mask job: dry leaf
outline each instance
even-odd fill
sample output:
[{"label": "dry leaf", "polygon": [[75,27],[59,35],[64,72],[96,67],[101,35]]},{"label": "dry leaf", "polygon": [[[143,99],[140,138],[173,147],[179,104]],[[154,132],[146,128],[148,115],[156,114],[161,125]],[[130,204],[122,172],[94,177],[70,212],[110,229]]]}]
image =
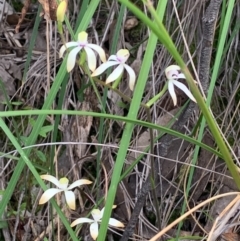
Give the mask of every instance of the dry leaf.
[{"label": "dry leaf", "polygon": [[[132,148],[138,151],[142,152],[150,143],[150,137],[149,130],[147,130],[140,135],[136,141],[134,146]],[[180,108],[176,108],[160,117],[157,119],[156,124],[160,125],[161,126],[166,126],[177,112],[179,109]],[[129,159],[130,163],[134,158],[134,160],[142,153],[136,152],[131,152],[127,155],[130,157]]]},{"label": "dry leaf", "polygon": [[56,0],[38,0],[41,5],[42,5],[44,12],[44,18],[47,20],[51,20],[56,21],[56,15],[57,5],[58,7]]},{"label": "dry leaf", "polygon": [[221,235],[221,240],[228,241],[239,241],[240,239],[240,235],[239,235],[235,233],[225,233]]},{"label": "dry leaf", "polygon": [[[7,95],[10,96],[14,95],[16,91],[15,88],[14,83],[14,79],[7,71],[11,65],[15,65],[12,63],[8,62],[3,59],[4,60],[0,60],[0,78],[2,82],[3,86],[3,87],[5,90]],[[2,88],[0,85],[0,101],[6,101],[4,93],[2,90]],[[1,111],[3,110],[3,106],[0,102],[0,109]]]},{"label": "dry leaf", "polygon": [[4,20],[6,16],[13,14],[13,9],[9,4],[8,2],[4,1],[1,0],[0,3],[0,22]]},{"label": "dry leaf", "polygon": [[19,18],[18,23],[15,29],[15,32],[18,33],[20,28],[21,24],[23,21],[25,17],[31,2],[30,0],[25,0],[24,3],[24,5],[21,11],[21,16]]}]

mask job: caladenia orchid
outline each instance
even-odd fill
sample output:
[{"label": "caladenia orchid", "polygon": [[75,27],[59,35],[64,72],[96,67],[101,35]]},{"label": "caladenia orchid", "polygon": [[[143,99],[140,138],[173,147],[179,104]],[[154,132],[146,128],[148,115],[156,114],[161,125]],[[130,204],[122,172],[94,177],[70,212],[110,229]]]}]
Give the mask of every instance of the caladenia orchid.
[{"label": "caladenia orchid", "polygon": [[91,44],[87,42],[88,34],[83,31],[78,34],[78,41],[74,41],[66,43],[66,44],[61,47],[59,52],[59,56],[61,59],[63,55],[67,48],[75,47],[69,52],[69,54],[67,60],[67,71],[70,72],[74,67],[76,61],[76,57],[79,52],[85,51],[87,59],[87,63],[89,68],[92,72],[96,69],[96,62],[97,64],[96,56],[94,52],[95,51],[98,53],[102,62],[106,62],[106,56],[104,50],[99,46],[95,44]]},{"label": "caladenia orchid", "polygon": [[50,181],[51,182],[57,186],[57,188],[50,188],[44,192],[39,201],[39,204],[43,204],[50,200],[53,196],[57,194],[57,193],[64,192],[66,201],[70,209],[75,210],[76,208],[76,206],[75,195],[73,191],[70,191],[74,188],[82,185],[91,184],[92,182],[86,179],[81,179],[76,181],[69,186],[68,185],[69,181],[66,177],[62,178],[59,180],[55,177],[51,175],[41,175],[40,177],[44,180]]},{"label": "caladenia orchid", "polygon": [[129,51],[126,49],[122,49],[118,51],[116,55],[111,55],[108,59],[108,61],[102,64],[93,72],[91,76],[93,77],[97,76],[101,74],[107,69],[110,67],[117,65],[118,65],[114,71],[108,76],[106,80],[106,84],[110,83],[116,80],[122,76],[124,69],[128,72],[129,76],[129,88],[133,91],[135,83],[136,77],[134,70],[128,65],[125,63],[128,59],[130,55]]},{"label": "caladenia orchid", "polygon": [[196,102],[196,101],[192,94],[189,90],[185,85],[178,81],[178,79],[186,79],[185,75],[182,72],[181,74],[181,69],[179,66],[175,65],[170,65],[172,66],[167,67],[165,71],[165,74],[168,80],[168,90],[173,100],[174,106],[177,104],[177,99],[176,94],[174,89],[174,85],[176,86],[184,92],[192,101]]},{"label": "caladenia orchid", "polygon": [[[87,218],[79,218],[75,220],[75,221],[71,223],[71,227],[73,227],[79,224],[88,223],[90,224],[90,233],[93,240],[96,240],[98,236],[99,228],[99,223],[101,223],[104,212],[104,208],[101,210],[97,209],[93,209],[91,213],[93,219]],[[110,218],[109,221],[108,225],[115,227],[123,228],[124,226],[125,225],[121,222],[113,218]],[[117,207],[114,204],[113,208]]]}]

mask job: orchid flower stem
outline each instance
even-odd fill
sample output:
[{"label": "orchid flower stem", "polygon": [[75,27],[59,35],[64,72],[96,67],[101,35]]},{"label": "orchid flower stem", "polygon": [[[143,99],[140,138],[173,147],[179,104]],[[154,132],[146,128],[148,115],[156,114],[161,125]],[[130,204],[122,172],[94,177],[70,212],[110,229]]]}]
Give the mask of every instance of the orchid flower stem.
[{"label": "orchid flower stem", "polygon": [[79,64],[79,65],[83,67],[84,65],[85,70],[84,68],[85,71],[84,72],[88,74],[87,72],[89,72],[90,75],[89,67],[88,69],[87,65],[85,65],[86,61],[86,52],[83,50],[80,55]]},{"label": "orchid flower stem", "polygon": [[[153,129],[149,128],[150,142],[150,152],[151,174],[150,180],[152,188],[153,197],[154,201],[154,205],[156,210],[157,215],[158,225],[160,225],[160,215],[158,202],[155,185],[155,178],[154,155],[154,140]],[[114,91],[126,101],[130,103],[132,100],[132,99],[125,95],[117,89],[116,89],[112,86],[109,85],[95,77],[94,76],[94,80],[100,84],[107,87],[112,90]],[[150,124],[152,122],[151,118],[150,107],[147,105],[142,103],[140,104],[145,110],[147,115],[147,119]],[[162,95],[155,99],[155,101],[159,99]],[[122,77],[118,78],[121,79],[121,78]],[[154,103],[153,101],[152,104]]]},{"label": "orchid flower stem", "polygon": [[[98,90],[95,84],[95,82],[94,82],[92,77],[91,76],[90,70],[89,69],[86,63],[86,62],[82,65],[81,66],[81,67],[83,70],[88,76],[95,92],[96,94],[100,105],[103,106],[103,104]],[[81,60],[80,61],[81,63]],[[105,110],[104,111],[105,113]]]},{"label": "orchid flower stem", "polygon": [[168,84],[166,83],[161,91],[162,92],[160,92],[156,95],[150,100],[146,103],[146,105],[149,109],[154,103],[156,103],[157,100],[160,99],[167,90],[168,88]]},{"label": "orchid flower stem", "polygon": [[157,36],[160,41],[166,48],[176,61],[180,67],[186,78],[188,84],[192,93],[196,100],[205,118],[217,144],[223,156],[223,158],[239,190],[240,188],[240,179],[238,171],[235,165],[230,152],[225,142],[214,118],[211,113],[195,83],[193,78],[179,53],[178,52],[172,40],[164,26],[158,16],[150,0],[143,0],[147,7],[149,11],[152,15],[155,21],[155,23],[151,20],[145,17],[145,15],[136,8],[132,3],[125,0],[118,0],[125,4],[131,11],[136,12],[138,11],[138,18],[142,20]]},{"label": "orchid flower stem", "polygon": [[112,87],[114,88],[112,89],[116,89],[120,82],[122,78],[122,75],[120,75],[113,83]]},{"label": "orchid flower stem", "polygon": [[58,21],[57,24],[58,31],[60,35],[63,35],[63,29],[62,22],[60,21]]},{"label": "orchid flower stem", "polygon": [[64,44],[66,48],[66,42],[63,32],[63,27],[62,22],[58,21],[57,24],[58,31],[60,35],[62,43],[63,43],[63,46]]},{"label": "orchid flower stem", "polygon": [[107,84],[96,77],[93,77],[93,80],[99,84],[110,89],[114,91],[119,95],[126,101],[130,103],[132,100],[131,98],[125,95],[117,89],[115,89],[109,84]]},{"label": "orchid flower stem", "polygon": [[124,4],[128,9],[136,14],[139,19],[143,21],[156,35],[161,43],[162,43],[173,57],[181,69],[186,78],[188,84],[192,93],[196,100],[205,118],[219,148],[229,170],[239,190],[240,188],[240,180],[238,171],[235,165],[230,152],[218,128],[217,124],[212,115],[204,100],[195,83],[193,78],[190,73],[184,61],[181,56],[178,52],[172,40],[164,26],[158,16],[153,6],[149,0],[143,0],[152,16],[155,21],[149,18],[131,2],[127,0],[117,0]]}]

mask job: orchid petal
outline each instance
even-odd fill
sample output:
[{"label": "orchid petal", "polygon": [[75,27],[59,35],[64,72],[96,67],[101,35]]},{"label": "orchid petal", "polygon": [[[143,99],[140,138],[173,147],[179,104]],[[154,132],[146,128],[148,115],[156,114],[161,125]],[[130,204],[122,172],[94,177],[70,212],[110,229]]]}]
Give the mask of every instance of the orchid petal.
[{"label": "orchid petal", "polygon": [[102,64],[93,72],[91,76],[94,77],[99,75],[103,73],[106,69],[115,65],[120,64],[117,62],[113,61],[109,62],[111,61],[108,61]]},{"label": "orchid petal", "polygon": [[51,189],[46,190],[41,197],[39,201],[39,204],[43,204],[50,200],[53,196],[60,192],[62,192],[62,190],[54,188],[49,188]]},{"label": "orchid petal", "polygon": [[124,68],[123,64],[120,64],[108,77],[106,81],[106,84],[110,83],[116,80],[116,79],[120,77],[123,72]]},{"label": "orchid petal", "polygon": [[101,213],[103,212],[98,209],[93,209],[91,213],[92,216],[95,221],[97,222],[101,220],[103,214]]},{"label": "orchid petal", "polygon": [[169,71],[175,70],[179,71],[182,69],[177,65],[171,65],[169,66],[165,69],[165,73]]},{"label": "orchid petal", "polygon": [[87,218],[79,218],[77,219],[73,222],[71,223],[71,227],[73,227],[79,224],[86,223],[93,223],[94,221],[94,220]]},{"label": "orchid petal", "polygon": [[122,227],[123,229],[124,225],[124,224],[116,219],[112,218],[111,219],[110,217],[109,222],[108,224],[115,227]]},{"label": "orchid petal", "polygon": [[82,48],[83,47],[77,47],[73,49],[72,49],[69,54],[68,56],[67,63],[67,71],[69,72],[74,68],[76,60],[76,57],[79,52]]},{"label": "orchid petal", "polygon": [[168,90],[172,98],[174,106],[177,104],[177,99],[174,88],[173,83],[174,80],[172,80],[170,79],[168,83]]},{"label": "orchid petal", "polygon": [[79,46],[79,43],[75,41],[71,41],[69,42],[62,46],[65,46],[66,44],[67,49],[68,48]]},{"label": "orchid petal", "polygon": [[41,179],[49,181],[56,185],[58,187],[60,187],[61,186],[59,180],[55,177],[51,175],[46,174],[44,175],[39,176],[41,177]]},{"label": "orchid petal", "polygon": [[186,79],[185,75],[183,73],[179,73],[181,74],[178,74],[178,78],[185,79]]},{"label": "orchid petal", "polygon": [[174,80],[173,83],[175,85],[185,93],[192,101],[196,102],[196,101],[192,94],[186,86],[178,81]]},{"label": "orchid petal", "polygon": [[67,49],[65,45],[64,45],[60,48],[59,53],[59,58],[62,58],[63,55],[66,50]]},{"label": "orchid petal", "polygon": [[90,227],[90,231],[91,237],[94,239],[92,240],[96,240],[98,236],[98,224],[99,223],[95,222],[91,224]]},{"label": "orchid petal", "polygon": [[[105,207],[101,209],[103,210],[100,211],[100,218],[98,219],[102,219],[104,213]],[[115,209],[117,206],[118,205],[114,205],[113,204],[112,209]],[[95,209],[98,210],[100,209]]]},{"label": "orchid petal", "polygon": [[68,188],[68,190],[72,189],[79,186],[86,184],[91,184],[92,182],[86,179],[81,179],[79,180],[78,180],[71,184]]},{"label": "orchid petal", "polygon": [[[109,62],[111,60],[119,62],[116,55],[111,55],[108,59]],[[118,62],[118,64],[119,64],[119,63]]]},{"label": "orchid petal", "polygon": [[106,58],[105,51],[99,46],[95,44],[89,44],[86,46],[96,51],[99,55],[102,62],[106,62]]},{"label": "orchid petal", "polygon": [[79,33],[78,36],[78,42],[80,42],[82,44],[87,44],[87,42],[88,34],[84,31],[83,31]]},{"label": "orchid petal", "polygon": [[179,71],[182,69],[177,65],[171,65],[169,66],[165,69],[165,74],[168,80],[169,79],[173,79],[172,75],[173,76],[174,75],[178,76],[179,74],[178,70]]},{"label": "orchid petal", "polygon": [[67,43],[60,48],[59,54],[59,58],[63,58],[62,57],[67,48],[74,47],[78,46],[79,45],[78,42],[69,42]]},{"label": "orchid petal", "polygon": [[66,191],[64,192],[65,194],[66,201],[70,209],[75,210],[76,208],[75,199],[75,195],[73,191]]},{"label": "orchid petal", "polygon": [[179,72],[176,70],[171,70],[167,72],[166,71],[166,75],[167,79],[178,79]]},{"label": "orchid petal", "polygon": [[130,79],[129,77],[129,86],[130,90],[131,90],[133,91],[135,83],[136,77],[136,75],[133,69],[129,66],[125,64],[124,65],[124,66],[129,75]]},{"label": "orchid petal", "polygon": [[84,49],[86,52],[87,57],[87,61],[89,69],[93,72],[96,68],[96,56],[92,49],[86,46],[85,45]]}]

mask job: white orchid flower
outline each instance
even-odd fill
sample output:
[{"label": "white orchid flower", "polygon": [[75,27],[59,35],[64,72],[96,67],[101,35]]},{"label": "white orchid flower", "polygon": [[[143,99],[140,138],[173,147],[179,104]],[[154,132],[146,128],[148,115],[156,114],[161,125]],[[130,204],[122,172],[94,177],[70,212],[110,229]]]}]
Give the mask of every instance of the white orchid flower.
[{"label": "white orchid flower", "polygon": [[70,52],[68,56],[67,63],[67,71],[70,72],[74,67],[76,59],[77,54],[82,50],[85,50],[87,57],[87,61],[89,69],[93,72],[96,68],[96,56],[93,50],[95,50],[99,55],[102,62],[106,62],[106,56],[104,50],[99,46],[95,44],[92,44],[88,43],[87,39],[88,35],[86,32],[83,31],[78,34],[78,41],[74,42],[69,42],[64,45],[60,48],[59,55],[61,59],[63,55],[66,50],[66,48],[74,47]]},{"label": "white orchid flower", "polygon": [[[99,230],[99,224],[102,220],[102,219],[104,212],[104,207],[101,211],[98,209],[93,209],[91,213],[93,219],[87,218],[81,218],[77,219],[73,222],[71,223],[71,227],[75,226],[79,224],[86,223],[90,223],[90,231],[91,237],[95,240],[97,239]],[[124,226],[125,225],[121,222],[113,218],[110,218],[108,224],[115,227],[119,227],[123,228]],[[113,206],[114,209],[117,206]]]},{"label": "white orchid flower", "polygon": [[118,65],[116,69],[109,75],[106,81],[106,84],[110,83],[114,81],[120,77],[125,69],[128,73],[130,78],[129,79],[129,88],[133,91],[134,86],[136,78],[135,72],[134,71],[129,65],[125,64],[130,55],[129,51],[126,49],[122,49],[118,51],[116,55],[111,55],[108,60],[108,61],[102,64],[93,72],[91,76],[94,77],[99,75],[104,72],[107,68],[117,65]]},{"label": "white orchid flower", "polygon": [[66,201],[70,209],[75,210],[76,208],[75,199],[75,195],[73,191],[70,190],[78,186],[80,186],[86,184],[91,184],[92,182],[86,179],[81,179],[76,181],[69,186],[68,185],[69,181],[66,177],[62,178],[59,180],[55,177],[51,175],[41,175],[40,177],[44,180],[50,181],[51,182],[57,186],[59,188],[51,188],[45,191],[41,197],[39,201],[39,204],[43,204],[50,200],[53,196],[57,194],[57,193],[64,192]]},{"label": "white orchid flower", "polygon": [[178,81],[176,80],[183,78],[181,79],[186,79],[185,75],[179,71],[181,71],[181,69],[179,66],[175,65],[170,65],[172,66],[167,67],[165,71],[166,76],[168,80],[168,90],[173,100],[174,106],[177,104],[177,99],[176,94],[174,89],[174,85],[176,86],[184,92],[192,101],[196,102],[196,101],[192,94],[186,86]]}]

